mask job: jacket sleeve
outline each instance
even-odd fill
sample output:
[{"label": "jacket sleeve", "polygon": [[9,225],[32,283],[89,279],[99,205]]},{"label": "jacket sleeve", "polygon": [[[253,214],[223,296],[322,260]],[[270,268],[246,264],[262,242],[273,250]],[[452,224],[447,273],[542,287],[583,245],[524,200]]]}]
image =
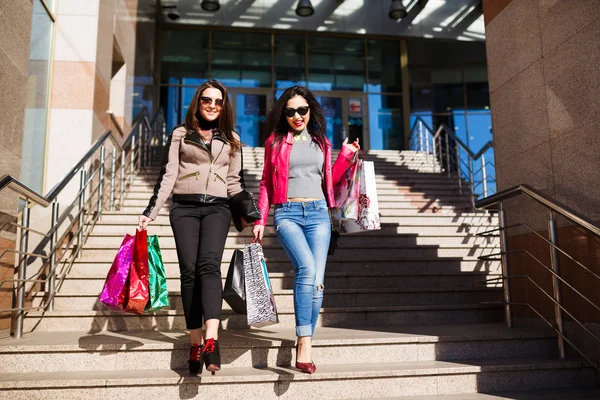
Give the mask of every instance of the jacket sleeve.
[{"label": "jacket sleeve", "polygon": [[265,152],[263,172],[259,192],[258,205],[261,215],[261,219],[255,222],[254,225],[261,225],[266,226],[272,197],[273,185],[272,179],[273,177],[273,173],[271,159],[273,141],[272,137],[266,141],[264,153]]},{"label": "jacket sleeve", "polygon": [[227,178],[227,194],[229,198],[239,193],[246,188],[245,187],[243,168],[243,156],[242,149],[240,146],[240,150],[235,152],[230,158],[229,163]]},{"label": "jacket sleeve", "polygon": [[343,175],[350,165],[354,162],[354,158],[356,154],[344,146],[342,146],[335,163],[332,169],[332,181],[333,187],[339,182]]},{"label": "jacket sleeve", "polygon": [[178,177],[179,165],[179,157],[181,140],[185,134],[185,129],[175,128],[171,135],[170,139],[165,150],[161,167],[154,190],[153,194],[146,209],[142,214],[154,220],[171,193]]}]

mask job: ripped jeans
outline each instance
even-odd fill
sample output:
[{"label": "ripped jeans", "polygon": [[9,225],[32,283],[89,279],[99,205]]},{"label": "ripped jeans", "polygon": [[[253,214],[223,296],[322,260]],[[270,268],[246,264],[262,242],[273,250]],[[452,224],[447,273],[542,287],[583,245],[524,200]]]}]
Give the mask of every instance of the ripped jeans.
[{"label": "ripped jeans", "polygon": [[325,200],[304,202],[289,202],[275,205],[274,222],[277,236],[293,265],[295,273],[294,280],[294,302],[296,333],[297,337],[313,336],[323,299],[325,269],[331,232],[330,222],[327,204]]}]

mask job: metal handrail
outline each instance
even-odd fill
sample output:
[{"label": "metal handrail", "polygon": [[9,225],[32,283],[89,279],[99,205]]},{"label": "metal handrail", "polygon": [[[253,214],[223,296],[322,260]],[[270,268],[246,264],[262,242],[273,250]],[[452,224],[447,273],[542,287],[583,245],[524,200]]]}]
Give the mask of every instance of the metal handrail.
[{"label": "metal handrail", "polygon": [[[564,280],[560,273],[560,252],[596,278],[600,279],[598,275],[559,247],[556,215],[561,215],[577,226],[600,238],[600,226],[588,218],[569,207],[525,184],[520,184],[475,202],[475,209],[487,209],[496,208],[498,212],[500,238],[502,274],[504,285],[504,303],[505,322],[510,328],[512,324],[512,315],[511,306],[518,304],[530,307],[543,319],[548,323],[548,321],[528,303],[516,303],[511,301],[510,279],[515,278],[525,278],[529,280],[548,297],[555,303],[554,311],[559,353],[560,358],[565,358],[565,342],[569,344],[587,360],[591,362],[587,356],[570,341],[566,337],[564,330],[563,312],[593,337],[600,345],[600,339],[589,331],[585,325],[564,308],[562,300],[562,285],[564,284],[588,303],[596,310],[600,310],[599,306],[594,303],[571,284]],[[518,223],[507,226],[503,202],[520,195],[526,196],[546,208],[549,212],[549,219],[548,223],[549,239],[545,238],[530,226],[524,223]],[[549,246],[551,267],[548,266],[526,249],[508,250],[507,231],[518,226],[524,226],[546,242]],[[511,276],[508,254],[524,253],[530,256],[539,264],[552,274],[553,295],[547,292],[527,275]],[[483,233],[488,234],[497,230],[492,230]]]},{"label": "metal handrail", "polygon": [[[148,166],[152,161],[155,148],[164,146],[166,139],[164,116],[159,109],[150,121],[147,108],[143,108],[135,118],[130,132],[120,144],[111,131],[107,130],[91,147],[81,159],[45,196],[38,193],[11,176],[7,175],[0,180],[0,191],[6,188],[13,190],[24,199],[24,206],[20,214],[20,224],[10,221],[1,226],[0,231],[9,226],[17,226],[20,230],[19,250],[9,250],[16,254],[23,255],[15,266],[18,275],[16,279],[5,279],[0,282],[0,287],[6,283],[17,283],[15,292],[16,307],[0,310],[0,314],[9,312],[13,314],[13,333],[18,338],[22,336],[24,312],[34,310],[53,310],[54,297],[76,259],[80,257],[82,247],[105,208],[113,210],[116,202],[115,191],[120,191],[119,208],[123,205],[126,178],[129,185],[133,185],[133,177],[141,166]],[[46,207],[52,204],[52,213],[51,226],[48,232],[44,233],[29,228],[30,207],[36,204]],[[47,283],[45,304],[38,307],[24,307],[25,283]],[[73,200],[59,216],[59,205],[57,197],[79,172],[80,176],[80,187]],[[27,251],[30,232],[42,235],[41,247],[45,247],[45,240],[49,240],[50,246],[48,254]],[[40,270],[27,279],[26,269],[30,259],[48,260]],[[112,154],[106,154],[106,143],[109,139],[114,144]],[[88,174],[86,166],[90,161],[97,162],[97,167]],[[107,196],[107,188],[109,193],[108,207],[103,199]],[[58,229],[63,229],[64,233],[59,238]],[[43,273],[47,274],[45,279],[38,279]],[[121,180],[117,190],[117,178]],[[120,169],[120,177],[115,173]]]},{"label": "metal handrail", "polygon": [[10,189],[44,207],[49,206],[69,183],[72,179],[91,158],[102,145],[109,139],[111,139],[116,148],[121,152],[127,146],[138,129],[142,122],[146,122],[148,127],[152,126],[146,117],[148,110],[144,107],[134,122],[132,130],[121,146],[111,130],[107,130],[91,147],[85,155],[81,159],[45,196],[37,192],[10,175],[5,175],[0,181],[0,191],[6,188]]},{"label": "metal handrail", "polygon": [[[410,140],[411,148],[429,155],[433,155],[432,161],[434,172],[438,172],[438,166],[441,173],[446,172],[450,178],[453,173],[453,166],[456,171],[456,176],[460,194],[463,194],[463,185],[466,181],[471,195],[471,201],[473,205],[479,196],[488,197],[488,182],[496,183],[495,175],[488,175],[488,167],[495,169],[495,164],[485,158],[485,154],[488,150],[493,149],[493,142],[489,141],[478,151],[474,153],[446,124],[441,124],[435,132],[420,116],[416,116],[410,134]],[[480,162],[480,168],[474,171],[473,163]],[[463,165],[468,169],[468,176],[463,176]],[[467,161],[461,158],[461,150],[465,154]],[[476,188],[481,186],[481,194],[476,193]],[[477,174],[481,174],[481,179],[475,179]],[[446,140],[441,140],[443,135]],[[441,148],[444,143],[445,148]]]},{"label": "metal handrail", "polygon": [[527,184],[520,184],[480,200],[476,202],[475,207],[479,209],[487,209],[491,208],[502,201],[521,195],[525,195],[546,207],[570,220],[574,223],[588,230],[598,236],[600,236],[600,226],[595,223],[591,220],[574,210],[554,199],[541,193]]}]

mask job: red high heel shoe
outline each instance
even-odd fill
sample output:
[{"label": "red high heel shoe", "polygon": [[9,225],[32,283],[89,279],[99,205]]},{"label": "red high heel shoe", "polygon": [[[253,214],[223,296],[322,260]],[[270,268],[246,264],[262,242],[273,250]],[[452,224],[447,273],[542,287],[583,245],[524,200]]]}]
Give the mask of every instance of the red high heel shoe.
[{"label": "red high heel shoe", "polygon": [[203,359],[205,364],[206,370],[211,372],[214,376],[216,372],[219,371],[221,366],[220,351],[218,340],[212,338],[206,340],[202,350]]},{"label": "red high heel shoe", "polygon": [[298,343],[296,346],[296,360],[295,367],[305,373],[312,374],[316,371],[316,366],[313,362],[307,363],[301,363],[297,361],[298,353]]}]

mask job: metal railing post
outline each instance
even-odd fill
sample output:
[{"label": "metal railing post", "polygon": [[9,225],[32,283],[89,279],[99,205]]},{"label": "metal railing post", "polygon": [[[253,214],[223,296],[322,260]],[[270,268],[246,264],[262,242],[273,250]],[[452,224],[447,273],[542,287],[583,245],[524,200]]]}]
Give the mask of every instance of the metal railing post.
[{"label": "metal railing post", "polygon": [[474,205],[476,200],[475,191],[475,183],[473,169],[473,161],[472,157],[468,154],[469,176],[469,181],[471,193],[471,200],[473,205]]},{"label": "metal railing post", "polygon": [[446,145],[445,143],[446,151],[446,165],[447,169],[448,177],[451,177],[450,158],[450,152],[449,154],[450,149],[449,140],[449,136],[447,132],[444,132],[447,134],[445,135],[446,141]]},{"label": "metal railing post", "polygon": [[510,274],[507,247],[508,246],[507,241],[506,218],[503,203],[499,201],[498,206],[498,213],[500,233],[501,260],[502,266],[503,287],[505,306],[504,305],[505,318],[505,323],[507,327],[511,328],[513,324],[511,309],[510,279],[506,278],[510,276]]},{"label": "metal railing post", "polygon": [[459,190],[459,194],[463,195],[462,194],[462,186],[461,171],[460,154],[460,150],[461,149],[457,148],[456,157],[457,169],[458,173],[457,174],[457,178]]},{"label": "metal railing post", "polygon": [[145,124],[143,129],[145,133],[144,136],[144,145],[145,153],[143,166],[146,167],[149,165],[149,155],[150,135],[150,129]]},{"label": "metal railing post", "polygon": [[121,210],[123,206],[124,199],[125,183],[125,164],[126,158],[125,151],[124,148],[121,152],[121,156],[120,177],[120,194],[119,209]]},{"label": "metal railing post", "polygon": [[115,182],[116,170],[115,172],[116,164],[116,151],[117,153],[116,147],[114,147],[112,152],[111,169],[111,176],[110,197],[110,211],[114,211],[115,191]]},{"label": "metal railing post", "polygon": [[[19,264],[17,276],[19,280],[17,283],[16,303],[15,328],[14,333],[16,338],[21,338],[23,333],[24,311],[23,312],[25,295],[25,284],[27,264],[27,255],[23,254]],[[22,218],[21,225],[23,225],[19,249],[23,252],[27,252],[28,244],[29,226],[30,218],[29,199],[25,198],[25,205],[22,212]]]},{"label": "metal railing post", "polygon": [[435,138],[434,137],[432,145],[433,153],[433,159],[434,169],[434,173],[437,173],[437,146],[435,142]]},{"label": "metal railing post", "polygon": [[[427,164],[429,162],[430,150],[430,141],[429,137],[431,136],[429,134],[426,130],[425,132],[425,136],[426,154],[426,160]],[[420,122],[422,126],[422,124],[424,123]]]},{"label": "metal railing post", "polygon": [[99,219],[102,213],[103,203],[103,194],[104,186],[105,170],[104,166],[105,152],[105,146],[103,145],[100,149],[100,154],[99,177],[98,200],[97,206],[98,210],[98,217]]},{"label": "metal railing post", "polygon": [[130,188],[133,184],[134,168],[135,157],[136,145],[136,136],[134,135],[132,137],[131,148],[130,171],[129,180]]},{"label": "metal railing post", "polygon": [[485,157],[482,153],[481,158],[481,162],[482,178],[483,196],[487,198],[487,181],[486,166]]},{"label": "metal railing post", "polygon": [[56,225],[58,221],[59,213],[59,204],[56,199],[52,204],[52,210],[51,229],[54,229],[50,239],[50,250],[51,254],[49,267],[48,290],[49,301],[48,306],[48,311],[53,311],[54,305],[55,279],[56,258],[59,244],[58,246],[57,240],[58,236],[58,230],[56,229]]},{"label": "metal railing post", "polygon": [[[557,276],[553,275],[553,295],[556,302],[554,307],[555,309],[555,319],[558,331],[561,333],[557,336],[559,357],[564,360],[566,353],[565,344],[563,336],[565,334],[563,322],[563,313],[561,308],[562,304],[562,294],[561,283]],[[548,225],[549,229],[549,239],[552,243],[550,257],[552,269],[554,273],[560,276],[560,270],[559,255],[557,247],[553,247],[558,245],[556,220],[553,211],[550,211],[550,217]]]},{"label": "metal railing post", "polygon": [[80,179],[80,184],[79,207],[78,230],[79,231],[77,243],[76,258],[80,258],[81,254],[81,250],[83,245],[83,229],[84,215],[85,197],[85,193],[87,174],[85,170],[81,170]]},{"label": "metal railing post", "polygon": [[418,128],[419,136],[419,152],[422,152],[423,150],[423,133],[422,124],[419,120],[419,130]]}]

